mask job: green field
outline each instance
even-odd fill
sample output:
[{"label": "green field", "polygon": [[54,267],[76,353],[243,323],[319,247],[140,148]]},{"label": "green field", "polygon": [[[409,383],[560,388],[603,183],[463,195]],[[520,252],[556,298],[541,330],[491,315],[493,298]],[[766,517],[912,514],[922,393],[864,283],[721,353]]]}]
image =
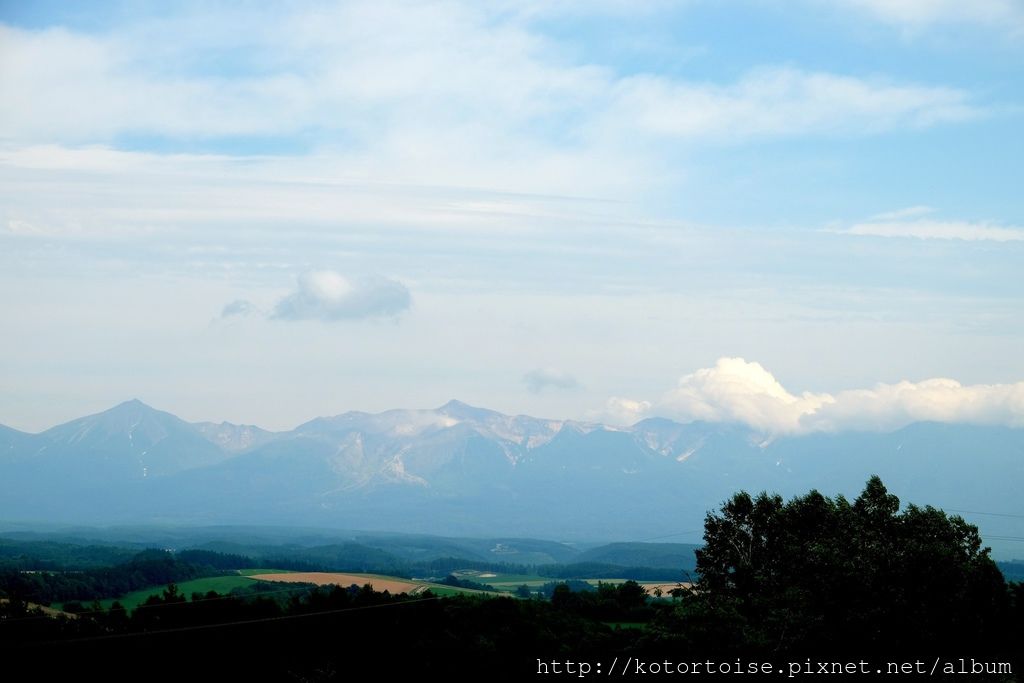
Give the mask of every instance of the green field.
[{"label": "green field", "polygon": [[[178,584],[179,592],[189,600],[194,592],[204,594],[211,591],[226,595],[236,588],[245,588],[253,586],[255,581],[249,577],[260,574],[283,573],[292,573],[291,571],[269,568],[248,568],[238,570],[238,575],[220,576],[196,579]],[[519,586],[526,585],[532,590],[536,590],[545,584],[557,580],[536,575],[495,573],[492,577],[480,575],[492,573],[472,570],[452,572],[459,577],[491,585],[500,593],[514,593]],[[99,602],[107,610],[114,601],[120,602],[129,612],[142,604],[151,596],[162,594],[167,586],[156,586],[133,592],[119,598],[109,598]],[[445,596],[464,594],[495,595],[495,593],[422,582],[436,595]],[[621,583],[624,579],[608,578],[586,580],[595,586],[600,582],[611,583]],[[391,578],[373,574],[357,574],[371,580],[375,577]]]},{"label": "green field", "polygon": [[[202,578],[184,582],[178,584],[179,592],[190,600],[193,593],[200,593],[205,594],[211,590],[224,595],[237,588],[247,588],[253,586],[256,582],[244,575],[236,576],[222,576]],[[158,586],[144,589],[130,593],[120,598],[103,599],[99,603],[105,608],[109,608],[114,601],[120,602],[127,610],[131,611],[146,601],[150,596],[162,594],[167,586]],[[252,570],[252,573],[258,573],[264,570]]]},{"label": "green field", "polygon": [[[219,593],[227,593],[236,588],[252,586],[254,581],[243,576],[220,576],[196,579],[178,584],[179,593],[190,598],[192,593],[205,593],[209,591],[215,591]],[[162,594],[167,586],[158,586],[135,591],[120,598],[102,600],[100,601],[104,608],[108,608],[115,600],[121,603],[127,610],[131,611],[146,601],[150,596]]]},{"label": "green field", "polygon": [[[533,591],[548,583],[562,581],[560,579],[535,575],[517,574],[509,574],[493,572],[494,576],[490,577],[484,576],[490,572],[480,572],[473,570],[463,570],[452,573],[460,578],[464,578],[491,585],[498,591],[511,593],[516,591],[520,586],[525,585]],[[612,577],[608,578],[588,578],[582,579],[596,588],[599,583],[616,584],[624,583],[627,579]]]},{"label": "green field", "polygon": [[497,594],[468,589],[436,584],[426,584],[433,595],[444,597],[448,597],[458,595],[495,595]]}]

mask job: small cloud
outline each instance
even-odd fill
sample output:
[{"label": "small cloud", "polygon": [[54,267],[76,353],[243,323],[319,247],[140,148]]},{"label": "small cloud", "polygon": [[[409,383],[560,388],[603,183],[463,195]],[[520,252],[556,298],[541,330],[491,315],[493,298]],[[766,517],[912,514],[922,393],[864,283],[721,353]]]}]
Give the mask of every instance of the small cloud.
[{"label": "small cloud", "polygon": [[304,272],[299,276],[297,290],[279,301],[270,315],[271,319],[293,320],[318,319],[328,321],[350,320],[397,315],[411,306],[411,296],[409,291],[401,282],[380,276],[350,278],[330,270]]},{"label": "small cloud", "polygon": [[1014,226],[1002,226],[986,222],[975,222],[959,220],[941,220],[920,217],[936,212],[935,208],[919,205],[873,215],[869,219],[846,228],[838,227],[829,228],[827,231],[845,235],[932,240],[988,241],[1001,242],[1024,241],[1024,227]]},{"label": "small cloud", "polygon": [[957,0],[842,0],[838,3],[830,0],[829,5],[845,5],[884,23],[913,32],[930,26],[946,24],[960,29],[969,23],[1008,32],[1011,36],[1019,37],[1024,34],[1024,11],[1017,0],[972,0],[968,2]]},{"label": "small cloud", "polygon": [[963,221],[935,221],[931,220],[901,221],[874,221],[853,225],[846,233],[851,235],[903,238],[974,241],[994,241],[999,242],[1024,241],[1024,228],[994,226],[987,223],[975,223]]},{"label": "small cloud", "polygon": [[899,220],[929,214],[935,212],[935,208],[924,205],[917,205],[892,211],[879,213],[871,216],[871,221],[886,221]]},{"label": "small cloud", "polygon": [[617,397],[611,397],[606,402],[604,411],[598,416],[609,424],[628,426],[632,425],[647,416],[652,407],[651,402]]},{"label": "small cloud", "polygon": [[523,380],[530,392],[535,393],[540,393],[547,389],[557,389],[564,390],[577,388],[580,386],[576,378],[569,374],[553,368],[541,368],[530,371],[524,375]]},{"label": "small cloud", "polygon": [[220,316],[222,319],[236,316],[247,316],[257,311],[256,308],[250,301],[242,299],[237,299],[225,305]]}]

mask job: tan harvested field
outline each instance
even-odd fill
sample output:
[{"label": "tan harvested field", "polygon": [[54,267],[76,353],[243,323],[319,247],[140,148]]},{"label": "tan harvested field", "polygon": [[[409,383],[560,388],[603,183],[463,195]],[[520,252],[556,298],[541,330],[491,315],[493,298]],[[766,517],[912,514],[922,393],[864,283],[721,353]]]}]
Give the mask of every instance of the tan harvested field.
[{"label": "tan harvested field", "polygon": [[[79,615],[77,614],[66,612],[50,607],[30,602],[26,604],[28,609],[38,609],[43,613],[51,617],[63,616],[72,619],[78,619]],[[10,602],[9,599],[4,598],[0,598],[0,604],[6,604]]]},{"label": "tan harvested field", "polygon": [[393,594],[405,593],[416,594],[424,591],[428,586],[424,584],[395,578],[367,575],[326,572],[290,572],[286,573],[272,573],[251,575],[247,578],[257,580],[294,583],[311,583],[319,586],[332,585],[349,586],[353,584],[360,586],[369,584],[378,592],[388,591]]},{"label": "tan harvested field", "polygon": [[664,596],[669,596],[670,592],[678,587],[689,588],[692,584],[687,582],[677,583],[645,583],[641,584],[649,595],[654,595],[655,589],[661,588]]}]

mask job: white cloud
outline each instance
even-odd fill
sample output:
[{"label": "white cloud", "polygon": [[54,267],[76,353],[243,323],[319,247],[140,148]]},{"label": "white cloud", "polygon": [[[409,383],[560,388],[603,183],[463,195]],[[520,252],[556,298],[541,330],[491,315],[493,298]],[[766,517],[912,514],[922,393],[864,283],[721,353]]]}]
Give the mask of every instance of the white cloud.
[{"label": "white cloud", "polygon": [[727,85],[691,83],[647,75],[628,77],[615,85],[616,99],[610,115],[614,120],[634,120],[638,129],[655,135],[691,138],[711,135],[727,139],[750,137],[805,134],[875,132],[901,126],[917,127],[969,119],[982,114],[965,91],[953,88],[900,84],[821,72],[810,72],[792,68],[761,68],[750,72],[736,83]]},{"label": "white cloud", "polygon": [[1007,30],[1020,36],[1024,30],[1024,5],[1018,0],[840,0],[841,3],[883,22],[903,28],[918,29],[938,24],[949,24],[953,25],[974,24]]},{"label": "white cloud", "polygon": [[663,398],[657,409],[669,411],[672,415],[694,420],[717,422],[740,422],[768,432],[799,432],[801,416],[814,412],[831,399],[828,395],[805,393],[799,396],[790,393],[766,370],[756,362],[747,363],[743,358],[720,358],[714,367],[702,369],[681,378],[676,387]]},{"label": "white cloud", "polygon": [[905,221],[886,221],[882,220],[855,224],[845,232],[852,235],[886,237],[927,239],[975,241],[995,241],[999,242],[1024,241],[1024,228],[999,226],[986,223],[975,223],[963,221],[945,221],[927,220]]},{"label": "white cloud", "polygon": [[837,393],[834,400],[819,411],[803,417],[804,429],[832,431],[840,429],[894,429],[913,422],[926,421],[1024,427],[1024,383],[981,385],[963,385],[955,380],[946,378],[937,378],[916,382],[904,381],[894,384],[879,384],[870,389],[850,390]]},{"label": "white cloud", "polygon": [[887,221],[898,220],[930,214],[936,212],[935,208],[924,205],[917,205],[891,211],[883,212],[871,216],[871,220],[876,221]]},{"label": "white cloud", "polygon": [[594,418],[602,420],[610,424],[627,426],[632,425],[647,416],[652,407],[651,403],[647,401],[641,401],[618,397],[612,397],[607,400],[604,410],[593,414]]},{"label": "white cloud", "polygon": [[790,392],[769,372],[756,362],[748,362],[741,358],[720,358],[712,368],[702,369],[681,378],[676,388],[666,394],[649,412],[687,421],[734,422],[744,424],[768,434],[780,434],[851,430],[891,430],[920,421],[1024,427],[1024,383],[981,385],[963,385],[953,379],[941,378],[927,379],[919,382],[903,381],[893,384],[880,383],[869,389],[844,390],[834,394],[804,392],[798,395]]},{"label": "white cloud", "polygon": [[549,367],[532,370],[524,375],[523,380],[530,392],[535,393],[540,393],[547,389],[574,389],[580,386],[576,378],[566,372]]},{"label": "white cloud", "polygon": [[298,289],[278,302],[271,314],[270,318],[288,320],[318,319],[331,321],[394,316],[409,308],[411,304],[411,297],[408,289],[400,282],[379,276],[358,278],[349,278],[330,270],[305,272],[298,279]]},{"label": "white cloud", "polygon": [[[344,156],[352,176],[393,180],[415,175],[419,181],[470,183],[510,167],[520,187],[529,178],[590,177],[602,166],[623,169],[651,161],[631,145],[619,144],[640,133],[658,138],[695,139],[875,131],[960,121],[983,113],[965,90],[784,68],[757,68],[732,83],[718,84],[641,73],[624,77],[602,64],[572,59],[518,12],[499,5],[444,3],[394,5],[364,1],[291,10],[282,14],[187,17],[109,34],[85,35],[63,29],[27,30],[0,26],[0,130],[6,140],[22,144],[110,144],[125,136],[152,136],[191,141],[251,136],[290,140],[315,138],[319,147]],[[220,63],[225,54],[250,67],[234,77],[188,65]],[[243,21],[248,39],[242,41],[233,27]]]}]

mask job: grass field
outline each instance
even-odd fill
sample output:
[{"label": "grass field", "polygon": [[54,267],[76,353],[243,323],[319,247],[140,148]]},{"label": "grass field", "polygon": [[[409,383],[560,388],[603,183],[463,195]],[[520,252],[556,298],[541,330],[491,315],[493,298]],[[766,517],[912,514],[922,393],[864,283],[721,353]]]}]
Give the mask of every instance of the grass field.
[{"label": "grass field", "polygon": [[428,584],[427,586],[433,595],[444,597],[448,597],[458,595],[499,595],[495,593],[480,591],[436,584]]},{"label": "grass field", "polygon": [[[562,581],[562,579],[534,575],[494,573],[490,578],[483,575],[475,576],[470,572],[456,574],[461,578],[466,578],[491,585],[497,590],[504,592],[514,592],[520,585],[525,585],[532,590],[536,590],[545,584]],[[624,583],[627,579],[612,577],[603,577],[601,578],[591,578],[579,579],[596,587],[599,583],[614,584]]]},{"label": "grass field", "polygon": [[[271,572],[278,573],[289,573],[288,569],[258,569],[239,569],[238,577],[208,577],[204,579],[196,579],[178,584],[178,591],[184,596],[190,600],[193,593],[207,593],[211,591],[222,594],[226,594],[237,588],[251,588],[254,582],[249,577],[254,574]],[[109,598],[98,602],[105,608],[109,608],[115,601],[120,602],[129,611],[140,605],[153,595],[161,595],[167,586],[155,586],[130,593],[120,598]]]},{"label": "grass field", "polygon": [[[178,584],[179,592],[190,600],[192,593],[205,593],[212,591],[225,595],[235,588],[247,588],[253,586],[254,581],[241,573],[237,576],[222,576],[202,578],[184,582]],[[108,608],[115,600],[121,603],[127,610],[131,611],[146,601],[150,596],[162,594],[166,586],[159,586],[144,589],[130,593],[120,598],[105,599],[100,601],[104,608]],[[251,570],[258,573],[265,570]]]},{"label": "grass field", "polygon": [[387,590],[393,594],[406,593],[410,595],[417,595],[428,589],[436,595],[476,594],[480,595],[495,594],[491,592],[443,585],[420,580],[414,580],[377,574],[321,572],[303,573],[294,572],[287,574],[250,574],[250,578],[267,581],[282,582],[307,582],[319,585],[338,585],[342,586],[371,584],[377,591]]},{"label": "grass field", "polygon": [[[275,575],[275,581],[279,583],[289,581],[284,575],[296,572],[271,568],[248,568],[239,570],[237,575],[210,577],[197,579],[178,584],[179,592],[188,598],[194,593],[205,593],[212,591],[222,594],[229,594],[233,589],[251,587],[255,581],[263,580],[266,575]],[[394,593],[401,592],[418,593],[428,589],[435,595],[446,596],[462,594],[496,595],[490,592],[447,586],[419,580],[411,580],[375,574],[337,573],[339,582],[346,585],[353,583],[360,585],[367,583],[375,584],[378,591],[388,587]],[[525,574],[509,574],[463,570],[452,573],[459,577],[491,585],[501,594],[513,594],[520,585],[527,585],[532,591],[557,579]],[[130,611],[143,604],[151,595],[161,595],[166,586],[159,586],[136,591],[119,598],[100,600],[101,605],[106,609],[116,600]],[[600,582],[618,584],[625,580],[620,578],[587,578],[587,582],[595,586]],[[300,575],[291,580],[299,582],[310,580]]]},{"label": "grass field", "polygon": [[[492,586],[498,591],[504,593],[513,593],[520,586],[526,584],[531,590],[535,590],[553,580],[535,575],[515,574],[509,574],[497,572],[488,572],[473,570],[458,570],[450,573],[461,579],[465,579]],[[432,588],[433,592],[438,593],[436,589]]]}]

